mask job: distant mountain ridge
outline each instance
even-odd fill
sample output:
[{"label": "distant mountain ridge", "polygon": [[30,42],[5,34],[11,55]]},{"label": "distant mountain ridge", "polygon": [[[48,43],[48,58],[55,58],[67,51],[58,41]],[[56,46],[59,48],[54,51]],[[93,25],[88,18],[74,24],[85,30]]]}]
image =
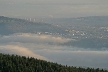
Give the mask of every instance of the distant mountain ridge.
[{"label": "distant mountain ridge", "polygon": [[37,22],[33,22],[27,21],[22,19],[12,18],[1,16],[0,17],[0,34],[3,35],[11,34],[16,33],[29,33],[44,32],[49,32],[56,33],[56,32],[60,33],[64,33],[65,31],[65,30],[56,26],[46,23]]},{"label": "distant mountain ridge", "polygon": [[[70,46],[86,48],[108,48],[108,40],[107,36],[108,32],[107,30],[108,24],[108,16],[95,16],[87,17],[71,18],[60,18],[54,19],[52,18],[47,21],[48,22],[49,20],[49,23],[33,22],[27,21],[22,19],[12,18],[1,16],[0,17],[0,35],[7,35],[17,33],[36,33],[40,32],[52,34],[53,32],[53,34],[57,34],[65,37],[68,38],[68,37],[73,38],[73,34],[75,37],[77,37],[77,36],[80,38],[78,39],[76,40],[78,41],[70,41],[66,43],[65,43],[62,45]],[[85,33],[83,34],[87,34],[88,35],[84,36],[85,39],[83,39],[83,37],[80,33],[79,34],[79,36],[78,36],[77,32],[79,32],[82,30]],[[70,31],[74,30],[74,31],[72,32],[66,32],[66,29],[73,28],[71,27],[75,27]],[[93,27],[97,27],[97,30],[92,28],[87,28],[90,24]],[[99,26],[102,27],[104,26],[106,31],[103,30],[105,29],[99,29],[98,25]],[[89,39],[89,35],[91,35],[92,33],[92,37],[90,38]],[[52,25],[54,24],[48,24],[50,23],[54,23],[53,22],[56,24]],[[58,23],[59,24],[57,27],[56,23]],[[75,32],[75,28],[76,29],[78,30]],[[75,35],[74,33],[75,33],[76,33],[76,36]],[[80,37],[82,36],[82,37],[81,39]],[[95,32],[93,31],[95,30]],[[61,26],[62,25],[64,26]],[[69,35],[71,36],[68,36]],[[85,38],[86,37],[88,38]],[[96,38],[97,37],[99,38]],[[101,37],[103,38],[100,38]]]},{"label": "distant mountain ridge", "polygon": [[108,26],[108,16],[87,16],[89,17],[85,17],[71,18],[54,18],[44,19],[43,18],[44,22],[50,23],[53,23],[63,25],[93,25],[97,26],[95,25],[102,26]]}]

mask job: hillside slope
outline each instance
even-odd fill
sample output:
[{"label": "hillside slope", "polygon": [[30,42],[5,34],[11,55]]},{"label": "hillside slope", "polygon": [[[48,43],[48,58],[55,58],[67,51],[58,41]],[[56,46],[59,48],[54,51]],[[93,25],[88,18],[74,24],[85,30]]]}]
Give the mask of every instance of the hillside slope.
[{"label": "hillside slope", "polygon": [[56,63],[48,62],[43,60],[39,60],[31,57],[27,57],[27,58],[24,56],[13,55],[3,54],[0,53],[0,72],[108,72],[107,70],[105,70],[101,69],[101,71],[98,67],[98,69],[88,68],[80,68],[82,67],[77,68],[72,66],[64,66]]},{"label": "hillside slope", "polygon": [[65,31],[63,28],[52,25],[47,23],[33,22],[27,21],[22,19],[10,18],[2,16],[0,16],[0,34],[2,35],[6,35],[16,33],[31,33],[44,32],[59,33],[64,33]]}]

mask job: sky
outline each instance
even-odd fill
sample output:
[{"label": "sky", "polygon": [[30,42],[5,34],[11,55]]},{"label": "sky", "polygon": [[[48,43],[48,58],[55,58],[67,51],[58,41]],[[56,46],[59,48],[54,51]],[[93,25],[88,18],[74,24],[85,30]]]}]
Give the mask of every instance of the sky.
[{"label": "sky", "polygon": [[19,17],[33,17],[48,18],[67,18],[78,17],[93,16],[108,16],[108,0],[0,0],[0,15],[3,16]]}]

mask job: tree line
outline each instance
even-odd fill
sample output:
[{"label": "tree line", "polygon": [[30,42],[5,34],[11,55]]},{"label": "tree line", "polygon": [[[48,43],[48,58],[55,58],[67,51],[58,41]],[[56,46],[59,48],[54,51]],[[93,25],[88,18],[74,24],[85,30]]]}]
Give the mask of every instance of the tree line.
[{"label": "tree line", "polygon": [[4,54],[0,53],[0,72],[108,72],[107,70],[96,68],[98,69],[91,68],[87,67],[89,68],[83,68],[79,67],[78,69],[78,67],[68,66],[66,64],[66,66],[59,64],[51,62],[45,61],[46,60],[41,60],[31,57],[27,57],[23,56],[15,55]]}]

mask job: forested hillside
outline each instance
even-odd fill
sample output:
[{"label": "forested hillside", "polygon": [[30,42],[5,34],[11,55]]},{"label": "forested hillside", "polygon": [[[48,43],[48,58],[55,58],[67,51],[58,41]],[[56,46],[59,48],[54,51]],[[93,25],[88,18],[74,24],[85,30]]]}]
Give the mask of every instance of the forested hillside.
[{"label": "forested hillside", "polygon": [[108,72],[107,70],[105,70],[97,68],[98,69],[90,68],[83,68],[79,67],[79,68],[71,66],[64,66],[60,64],[49,62],[43,60],[39,60],[32,57],[28,57],[15,55],[3,54],[0,53],[0,72]]}]

